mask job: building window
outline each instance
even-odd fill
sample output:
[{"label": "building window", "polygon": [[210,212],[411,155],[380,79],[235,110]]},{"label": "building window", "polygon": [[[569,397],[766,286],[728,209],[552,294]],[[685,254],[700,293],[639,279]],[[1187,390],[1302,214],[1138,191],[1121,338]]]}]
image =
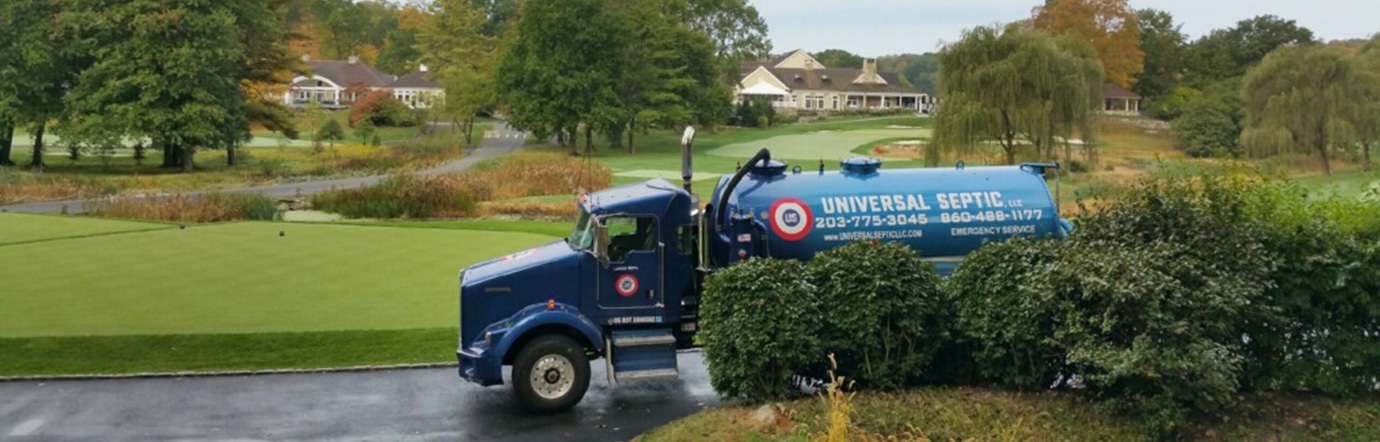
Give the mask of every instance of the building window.
[{"label": "building window", "polygon": [[832,109],[834,110],[838,110],[839,108],[839,97],[837,96],[833,96],[832,99]]}]

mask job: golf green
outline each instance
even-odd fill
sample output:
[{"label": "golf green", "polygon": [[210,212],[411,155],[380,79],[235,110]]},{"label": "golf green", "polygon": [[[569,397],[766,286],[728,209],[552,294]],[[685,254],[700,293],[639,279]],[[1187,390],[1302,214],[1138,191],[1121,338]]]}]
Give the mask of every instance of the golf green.
[{"label": "golf green", "polygon": [[926,128],[898,127],[893,128],[837,131],[824,131],[801,134],[782,135],[762,140],[726,145],[710,151],[711,155],[741,158],[748,158],[762,148],[769,148],[773,158],[797,160],[824,160],[830,162],[857,155],[851,151],[863,144],[889,138],[931,138],[932,130]]},{"label": "golf green", "polygon": [[99,219],[68,216],[0,213],[0,245],[39,241],[125,232],[174,228],[175,226],[163,223],[153,223]]},{"label": "golf green", "polygon": [[[0,246],[0,338],[42,336],[132,335],[410,329],[456,326],[458,271],[467,265],[553,240],[550,236],[527,233],[254,222],[163,229]],[[42,231],[25,224],[53,222],[46,217],[5,217],[3,230]],[[117,229],[133,223],[99,220],[83,220]]]}]

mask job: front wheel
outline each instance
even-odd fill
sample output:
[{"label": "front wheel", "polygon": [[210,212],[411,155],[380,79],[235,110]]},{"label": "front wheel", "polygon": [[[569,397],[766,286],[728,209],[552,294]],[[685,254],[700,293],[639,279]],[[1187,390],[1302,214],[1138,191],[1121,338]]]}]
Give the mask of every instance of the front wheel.
[{"label": "front wheel", "polygon": [[533,340],[521,349],[515,358],[513,371],[514,389],[518,399],[525,407],[534,412],[545,413],[567,410],[579,402],[587,390],[590,380],[590,366],[582,346],[569,337],[561,335],[546,335]]}]

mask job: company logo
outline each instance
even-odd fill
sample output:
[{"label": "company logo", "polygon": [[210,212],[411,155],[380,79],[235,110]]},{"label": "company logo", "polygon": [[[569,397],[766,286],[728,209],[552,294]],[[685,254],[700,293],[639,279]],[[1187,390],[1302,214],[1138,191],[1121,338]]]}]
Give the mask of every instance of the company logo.
[{"label": "company logo", "polygon": [[782,198],[773,203],[770,212],[770,223],[773,230],[780,237],[788,241],[797,241],[802,239],[810,233],[813,216],[809,206],[799,199],[793,198]]},{"label": "company logo", "polygon": [[615,290],[620,296],[627,297],[631,297],[637,292],[639,284],[637,278],[631,274],[625,274],[618,277],[615,281]]}]

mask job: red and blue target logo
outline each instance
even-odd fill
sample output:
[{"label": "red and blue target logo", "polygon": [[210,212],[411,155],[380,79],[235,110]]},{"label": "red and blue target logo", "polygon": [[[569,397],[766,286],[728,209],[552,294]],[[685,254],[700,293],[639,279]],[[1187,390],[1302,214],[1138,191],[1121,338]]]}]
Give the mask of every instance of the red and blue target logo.
[{"label": "red and blue target logo", "polygon": [[782,198],[773,203],[770,212],[770,222],[772,230],[780,237],[788,241],[797,241],[807,236],[811,230],[812,212],[807,204],[797,198]]},{"label": "red and blue target logo", "polygon": [[624,274],[615,279],[615,290],[620,296],[627,297],[633,296],[637,291],[639,284],[637,278],[631,274]]}]

